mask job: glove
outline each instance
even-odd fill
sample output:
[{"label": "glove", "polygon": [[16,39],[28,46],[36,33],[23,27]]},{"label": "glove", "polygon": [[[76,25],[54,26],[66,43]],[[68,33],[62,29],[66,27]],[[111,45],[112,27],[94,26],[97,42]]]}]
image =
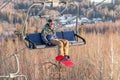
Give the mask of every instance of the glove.
[{"label": "glove", "polygon": [[50,46],[53,45],[49,42],[45,44],[48,46]]}]

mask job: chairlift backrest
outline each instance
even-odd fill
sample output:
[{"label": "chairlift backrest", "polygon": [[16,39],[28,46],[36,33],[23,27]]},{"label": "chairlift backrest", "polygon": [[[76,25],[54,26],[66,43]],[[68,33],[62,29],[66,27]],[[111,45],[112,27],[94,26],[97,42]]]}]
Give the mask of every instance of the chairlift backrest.
[{"label": "chairlift backrest", "polygon": [[65,40],[66,39],[70,41],[76,41],[75,34],[74,36],[74,31],[67,31],[63,32],[63,36]]},{"label": "chairlift backrest", "polygon": [[69,41],[75,41],[76,39],[75,38],[74,31],[62,31],[60,32],[56,32],[57,37],[60,39],[65,39]]},{"label": "chairlift backrest", "polygon": [[38,45],[42,45],[43,44],[41,38],[40,33],[32,33],[28,35],[27,34],[28,39],[33,42],[36,46]]}]

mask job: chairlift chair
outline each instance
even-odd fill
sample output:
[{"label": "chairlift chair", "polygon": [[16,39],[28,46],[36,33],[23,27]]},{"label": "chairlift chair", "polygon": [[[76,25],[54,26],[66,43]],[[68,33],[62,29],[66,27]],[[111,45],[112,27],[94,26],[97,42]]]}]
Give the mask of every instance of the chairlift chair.
[{"label": "chairlift chair", "polygon": [[[25,25],[24,25],[22,34],[23,38],[24,41],[26,46],[30,49],[45,48],[54,47],[52,46],[48,46],[45,44],[44,43],[42,40],[41,35],[41,33],[30,33],[30,34],[25,32],[25,31],[27,28],[26,29],[27,24],[27,20],[28,16],[29,13],[31,8],[36,5],[41,5],[40,4],[42,3],[43,5],[46,3],[39,2],[41,3],[39,4],[38,3],[36,4],[35,3],[31,5],[27,12],[27,16],[25,21]],[[76,33],[77,31],[76,32],[73,30],[69,31],[62,31],[56,32],[57,37],[61,39],[65,39],[69,41],[70,46],[74,46],[72,45],[76,46],[81,45],[86,43],[85,39],[80,36]],[[79,43],[78,39],[82,39],[81,40]]]}]

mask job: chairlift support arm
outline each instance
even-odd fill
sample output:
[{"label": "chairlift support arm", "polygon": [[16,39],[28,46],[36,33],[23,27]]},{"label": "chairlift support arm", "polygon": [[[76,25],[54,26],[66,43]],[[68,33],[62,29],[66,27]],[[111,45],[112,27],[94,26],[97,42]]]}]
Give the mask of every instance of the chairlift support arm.
[{"label": "chairlift support arm", "polygon": [[28,9],[26,15],[27,13],[25,20],[25,22],[23,26],[22,32],[23,40],[26,35],[27,26],[27,22],[29,14],[30,11],[32,7],[41,5],[42,3],[43,7],[42,12],[45,8],[45,2],[36,2],[38,3],[33,3]]},{"label": "chairlift support arm", "polygon": [[63,9],[59,15],[62,15],[63,14],[66,9],[67,11],[68,5],[68,3],[66,2],[62,2],[65,4],[65,8]]}]

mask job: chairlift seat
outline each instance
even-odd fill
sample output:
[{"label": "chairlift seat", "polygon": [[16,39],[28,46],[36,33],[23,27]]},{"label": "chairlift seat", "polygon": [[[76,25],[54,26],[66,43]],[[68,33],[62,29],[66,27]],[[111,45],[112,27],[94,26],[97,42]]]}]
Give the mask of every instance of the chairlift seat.
[{"label": "chairlift seat", "polygon": [[[77,45],[75,46],[85,44],[86,42],[82,37],[76,34],[75,33],[73,30],[71,31],[66,31],[60,32],[56,32],[57,37],[60,39],[65,39],[69,41],[69,45],[71,46],[75,45],[73,46]],[[79,38],[83,41],[79,42],[78,42],[78,38]]]},{"label": "chairlift seat", "polygon": [[[73,30],[71,31],[64,31],[56,32],[57,37],[60,39],[65,39],[69,41],[69,45],[71,46],[72,45],[78,45],[85,44],[85,40],[81,37],[79,35],[75,34]],[[54,46],[49,46],[45,45],[43,41],[42,42],[41,33],[32,33],[27,35],[25,40],[27,47],[31,49],[40,48],[47,48],[52,47]],[[82,39],[82,42],[78,42],[77,39],[80,38]]]}]

